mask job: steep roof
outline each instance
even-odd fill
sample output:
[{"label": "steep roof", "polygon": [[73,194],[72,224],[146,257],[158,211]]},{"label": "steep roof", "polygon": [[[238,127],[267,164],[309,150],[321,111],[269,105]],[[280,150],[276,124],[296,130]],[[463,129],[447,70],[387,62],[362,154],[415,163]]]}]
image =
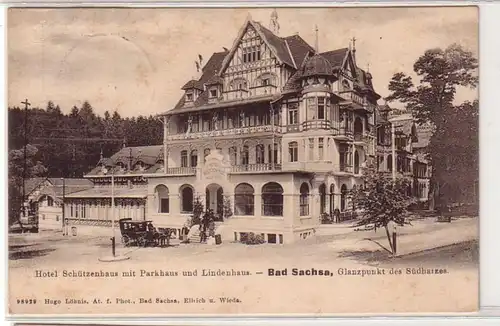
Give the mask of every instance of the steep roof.
[{"label": "steep roof", "polygon": [[260,30],[268,44],[272,46],[276,50],[276,54],[280,60],[291,67],[296,68],[296,67],[288,49],[287,43],[286,43],[285,39],[280,37],[276,35],[268,29],[263,26],[260,22],[253,21],[253,26]]},{"label": "steep roof", "polygon": [[[158,163],[163,157],[163,145],[154,145],[152,146],[124,147],[114,154],[109,158],[101,160],[101,164],[106,162],[105,166],[110,167],[118,173],[118,169],[114,165],[121,162],[126,168],[130,162],[133,168],[137,162],[144,162],[146,169]],[[103,174],[101,166],[97,166],[88,173],[87,176]],[[141,174],[145,171],[129,171],[133,174]]]},{"label": "steep roof", "polygon": [[418,141],[412,145],[414,148],[419,149],[425,148],[429,146],[431,137],[432,137],[433,131],[431,126],[427,125],[417,125],[416,130],[417,128],[417,135]]},{"label": "steep roof", "polygon": [[287,44],[294,62],[297,68],[299,68],[305,57],[309,54],[314,54],[315,50],[303,39],[298,35],[288,36],[283,38]]},{"label": "steep roof", "polygon": [[328,60],[332,67],[332,68],[341,67],[342,67],[343,62],[348,52],[348,48],[343,48],[335,50],[334,50],[321,53],[319,54],[323,57],[327,60]]}]

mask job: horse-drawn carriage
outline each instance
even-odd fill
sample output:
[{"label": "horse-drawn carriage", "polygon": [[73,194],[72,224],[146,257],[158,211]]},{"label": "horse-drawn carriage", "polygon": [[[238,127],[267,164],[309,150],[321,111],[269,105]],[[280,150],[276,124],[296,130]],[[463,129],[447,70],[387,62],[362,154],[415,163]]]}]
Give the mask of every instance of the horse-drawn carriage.
[{"label": "horse-drawn carriage", "polygon": [[130,218],[119,219],[120,228],[122,239],[121,237],[122,242],[125,246],[136,245],[141,247],[162,245],[166,244],[168,245],[172,230],[170,229],[163,229],[161,233],[154,227],[152,221],[135,221]]}]

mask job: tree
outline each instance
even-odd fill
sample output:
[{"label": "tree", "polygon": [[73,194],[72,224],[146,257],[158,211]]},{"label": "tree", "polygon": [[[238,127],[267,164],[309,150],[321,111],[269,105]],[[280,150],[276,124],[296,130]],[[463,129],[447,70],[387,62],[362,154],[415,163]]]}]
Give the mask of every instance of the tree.
[{"label": "tree", "polygon": [[478,118],[477,101],[454,105],[455,95],[459,87],[476,88],[478,83],[477,71],[478,63],[472,52],[465,50],[460,45],[454,44],[444,49],[429,49],[415,63],[413,69],[420,79],[418,86],[414,85],[412,78],[401,72],[395,74],[389,84],[390,95],[385,98],[388,102],[397,101],[405,105],[412,113],[418,124],[430,124],[434,130],[428,149],[428,156],[432,165],[432,177],[430,191],[438,208],[447,205],[449,201],[457,200],[460,195],[452,190],[476,183],[478,176],[478,151],[477,132]]},{"label": "tree", "polygon": [[350,195],[354,207],[359,213],[361,217],[355,225],[356,227],[363,226],[372,226],[376,228],[384,227],[391,250],[394,255],[395,252],[394,247],[391,239],[388,226],[391,221],[401,226],[407,224],[405,217],[408,206],[413,203],[413,199],[409,196],[407,191],[411,184],[410,180],[403,178],[398,178],[393,181],[388,174],[376,171],[375,166],[371,165],[366,168],[363,176],[364,186],[354,188]]},{"label": "tree", "polygon": [[26,179],[41,176],[45,174],[47,170],[38,159],[38,149],[31,145],[26,145],[26,165],[24,158],[24,148],[17,150],[13,150],[9,151],[9,164],[8,168],[9,178],[9,191],[8,195],[9,199],[9,223],[16,221],[19,217],[21,208],[23,201],[22,187],[23,187],[24,180],[23,175]]}]

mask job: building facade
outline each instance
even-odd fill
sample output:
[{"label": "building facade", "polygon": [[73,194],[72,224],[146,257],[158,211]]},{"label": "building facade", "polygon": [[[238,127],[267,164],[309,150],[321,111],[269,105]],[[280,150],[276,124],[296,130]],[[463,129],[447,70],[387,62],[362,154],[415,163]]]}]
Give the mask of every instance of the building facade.
[{"label": "building facade", "polygon": [[[397,177],[405,177],[411,179],[411,188],[408,189],[408,194],[412,196],[420,203],[419,206],[424,206],[428,201],[431,169],[428,161],[426,157],[426,148],[429,143],[430,135],[426,127],[417,125],[414,120],[413,116],[405,111],[394,110],[386,104],[378,107],[377,118],[377,167],[380,172],[392,173],[394,167]],[[393,159],[392,142],[393,138],[395,143],[394,150],[395,156]],[[391,131],[394,130],[394,138]]]},{"label": "building facade", "polygon": [[25,181],[26,199],[24,206],[28,208],[27,211],[38,212],[38,228],[40,231],[47,230],[62,230],[63,224],[63,200],[65,196],[71,194],[89,189],[93,187],[93,183],[87,179],[69,178],[64,179],[58,178],[30,178]]},{"label": "building facade", "polygon": [[250,232],[263,235],[267,243],[288,243],[309,237],[321,222],[320,215],[339,209],[342,213],[349,210],[347,194],[352,188],[360,185],[363,166],[375,159],[376,141],[374,113],[380,96],[374,91],[371,74],[357,67],[355,40],[345,48],[320,52],[317,37],[314,48],[298,35],[283,37],[248,17],[239,31],[232,48],[214,53],[204,65],[200,62],[199,76],[181,86],[184,93],[174,108],[159,115],[163,121],[164,145],[129,148],[125,148],[108,159],[102,159],[97,167],[86,176],[96,184],[93,189],[72,195],[66,204],[70,217],[78,224],[83,219],[95,220],[95,225],[109,225],[111,180],[115,182],[113,196],[117,201],[118,216],[152,220],[156,226],[181,229],[192,214],[193,204],[197,199],[205,206],[223,217],[229,209],[232,216],[223,220],[223,239],[238,241]]}]

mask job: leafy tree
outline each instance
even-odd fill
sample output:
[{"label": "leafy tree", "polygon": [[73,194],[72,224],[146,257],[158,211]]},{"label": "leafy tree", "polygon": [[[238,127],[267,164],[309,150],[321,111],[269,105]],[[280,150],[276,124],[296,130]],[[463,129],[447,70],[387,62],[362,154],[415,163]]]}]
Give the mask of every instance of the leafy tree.
[{"label": "leafy tree", "polygon": [[413,69],[420,79],[416,87],[410,76],[400,72],[395,74],[389,84],[390,95],[386,98],[387,102],[397,101],[406,105],[416,119],[418,124],[430,124],[434,130],[428,149],[428,155],[432,165],[432,177],[430,190],[437,207],[442,207],[447,205],[449,201],[457,200],[464,195],[455,189],[463,189],[465,185],[473,185],[478,179],[478,144],[477,140],[478,110],[478,101],[466,102],[458,105],[454,104],[456,92],[459,87],[476,88],[478,83],[477,71],[478,63],[472,52],[466,50],[459,45],[454,44],[444,49],[429,49],[415,63]]},{"label": "leafy tree", "polygon": [[386,233],[389,244],[392,251],[394,254],[394,247],[390,236],[388,224],[391,222],[401,226],[408,224],[405,218],[407,212],[407,208],[413,203],[412,197],[408,195],[408,189],[411,185],[410,180],[403,178],[398,178],[394,181],[385,173],[377,172],[375,167],[371,165],[366,168],[363,176],[364,186],[354,188],[350,195],[354,208],[359,212],[358,214],[361,218],[356,222],[355,226],[371,226],[375,228],[385,228]]},{"label": "leafy tree", "polygon": [[36,177],[45,175],[47,170],[38,159],[39,157],[39,153],[37,148],[31,145],[26,145],[26,162],[24,158],[24,148],[16,150],[10,150],[9,153],[8,169],[9,173],[9,191],[8,195],[9,199],[9,222],[11,223],[18,220],[23,200],[22,188],[24,180],[23,177],[28,178]]}]

